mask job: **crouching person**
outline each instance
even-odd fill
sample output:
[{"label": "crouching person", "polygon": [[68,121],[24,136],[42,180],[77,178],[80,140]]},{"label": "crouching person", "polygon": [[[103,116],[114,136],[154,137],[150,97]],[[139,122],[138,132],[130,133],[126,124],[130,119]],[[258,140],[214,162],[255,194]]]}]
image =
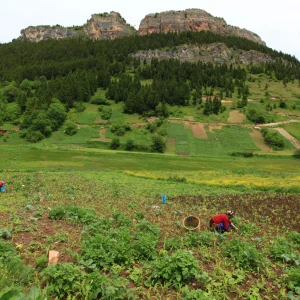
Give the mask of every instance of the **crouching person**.
[{"label": "crouching person", "polygon": [[228,211],[224,214],[219,214],[212,217],[209,224],[210,228],[216,230],[217,232],[224,233],[225,231],[230,233],[231,227],[238,231],[238,228],[233,224],[231,220],[234,216],[234,212],[232,211]]}]

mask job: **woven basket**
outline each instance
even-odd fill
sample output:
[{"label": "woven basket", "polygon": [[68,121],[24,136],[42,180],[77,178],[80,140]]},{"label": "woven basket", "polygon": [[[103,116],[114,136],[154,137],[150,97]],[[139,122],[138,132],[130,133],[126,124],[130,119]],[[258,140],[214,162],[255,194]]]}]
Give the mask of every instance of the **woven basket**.
[{"label": "woven basket", "polygon": [[183,223],[183,227],[187,230],[192,231],[196,231],[200,229],[200,219],[198,217],[192,216],[188,216],[184,218]]}]

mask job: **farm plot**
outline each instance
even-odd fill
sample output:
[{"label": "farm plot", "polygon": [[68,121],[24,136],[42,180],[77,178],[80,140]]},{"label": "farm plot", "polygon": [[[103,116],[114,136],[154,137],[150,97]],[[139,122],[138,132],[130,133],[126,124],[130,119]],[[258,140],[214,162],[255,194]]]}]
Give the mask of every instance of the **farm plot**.
[{"label": "farm plot", "polygon": [[[1,194],[1,203],[7,205],[8,209],[0,220],[1,233],[0,244],[0,293],[13,292],[17,295],[21,290],[26,294],[31,286],[35,285],[38,293],[44,298],[109,299],[236,299],[260,299],[286,299],[288,294],[298,298],[298,262],[300,255],[300,221],[299,194],[274,193],[236,194],[222,188],[222,183],[217,187],[205,189],[203,195],[199,195],[199,186],[171,177],[167,180],[139,178],[117,172],[10,172],[6,174],[9,184],[9,193]],[[236,210],[236,216],[233,220],[240,231],[227,234],[218,234],[207,230],[210,217],[227,209]],[[200,232],[186,232],[182,226],[183,217],[196,214],[200,220]],[[57,250],[60,254],[58,264],[48,265],[47,254],[49,250]],[[168,195],[167,204],[162,204],[160,198],[161,190]],[[16,199],[11,206],[10,199]],[[15,283],[21,288],[16,290]]]},{"label": "farm plot", "polygon": [[254,143],[249,135],[249,129],[241,127],[233,126],[225,126],[221,129],[210,131],[206,127],[207,139],[196,139],[193,134],[190,130],[184,130],[184,125],[179,123],[177,124],[169,124],[169,128],[168,135],[176,138],[176,149],[177,153],[186,152],[190,153],[190,155],[201,156],[201,155],[216,156],[223,156],[227,155],[233,151],[240,152],[252,150],[260,150]]}]

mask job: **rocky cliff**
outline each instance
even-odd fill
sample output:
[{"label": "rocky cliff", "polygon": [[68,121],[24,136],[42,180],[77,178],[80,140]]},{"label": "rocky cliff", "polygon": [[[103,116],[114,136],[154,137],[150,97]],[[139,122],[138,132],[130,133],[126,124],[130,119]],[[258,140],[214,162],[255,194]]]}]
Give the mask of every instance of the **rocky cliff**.
[{"label": "rocky cliff", "polygon": [[139,29],[139,35],[146,35],[154,33],[180,32],[187,31],[192,31],[197,32],[205,30],[206,31],[210,31],[220,35],[229,36],[231,35],[246,38],[260,44],[266,45],[265,44],[258,35],[248,30],[228,25],[227,24],[224,19],[215,17],[203,10],[197,9],[188,9],[184,11],[170,11],[148,15],[141,21]]},{"label": "rocky cliff", "polygon": [[35,27],[31,26],[21,31],[20,39],[28,40],[36,42],[47,39],[59,39],[68,37],[72,37],[80,35],[87,36],[88,38],[100,40],[106,39],[110,39],[121,38],[126,36],[130,36],[136,34],[136,30],[131,26],[127,24],[120,14],[115,12],[110,12],[112,13],[93,14],[91,19],[87,21],[87,23],[82,26],[75,26],[68,28],[63,27],[58,25],[53,27],[47,26],[37,26]]},{"label": "rocky cliff", "polygon": [[185,45],[168,50],[158,50],[160,49],[153,50],[141,51],[131,55],[142,61],[147,60],[145,61],[149,62],[154,58],[159,60],[178,59],[183,62],[194,62],[201,61],[206,63],[227,64],[231,64],[235,65],[242,64],[246,65],[253,64],[262,64],[274,61],[271,57],[263,53],[256,51],[252,50],[248,51],[233,49],[228,48],[225,44],[221,43],[213,43],[215,44],[201,45]]}]

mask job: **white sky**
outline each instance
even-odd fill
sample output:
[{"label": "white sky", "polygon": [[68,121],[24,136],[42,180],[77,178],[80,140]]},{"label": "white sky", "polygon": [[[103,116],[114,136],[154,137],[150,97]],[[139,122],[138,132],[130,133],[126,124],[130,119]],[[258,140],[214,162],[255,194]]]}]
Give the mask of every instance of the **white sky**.
[{"label": "white sky", "polygon": [[50,0],[46,1],[36,0],[1,0],[0,5],[0,43],[6,43],[20,36],[20,31],[28,26],[47,25],[54,25],[59,24],[63,26],[82,25],[90,18],[92,14],[105,12],[116,11],[122,15],[128,23],[138,28],[140,22],[146,14],[172,10],[182,10],[190,8],[196,8],[203,9],[214,16],[224,18],[227,24],[236,26],[250,30],[256,33],[266,42],[268,46],[276,50],[289,54],[294,55],[300,60],[300,27],[299,23],[300,7],[300,0],[251,0],[247,1],[243,0],[183,0],[179,1],[163,0],[143,0],[135,1],[127,0],[112,0],[108,1],[92,0]]}]

